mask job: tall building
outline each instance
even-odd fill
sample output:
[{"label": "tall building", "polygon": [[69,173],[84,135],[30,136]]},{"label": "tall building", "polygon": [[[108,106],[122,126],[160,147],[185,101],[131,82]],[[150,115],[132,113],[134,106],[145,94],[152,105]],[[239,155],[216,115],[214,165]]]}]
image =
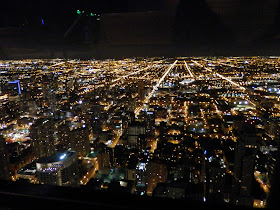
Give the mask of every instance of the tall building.
[{"label": "tall building", "polygon": [[89,152],[90,148],[89,141],[89,128],[87,127],[83,127],[71,129],[68,124],[62,124],[57,127],[57,135],[59,143],[61,148],[73,150],[77,152],[78,156],[86,156]]},{"label": "tall building", "polygon": [[42,87],[43,97],[46,101],[48,104],[49,110],[50,115],[53,115],[55,112],[57,107],[56,106],[56,91],[58,88],[58,75],[57,75],[53,73],[47,75],[43,75],[42,80]]},{"label": "tall building", "polygon": [[30,137],[31,137],[35,155],[38,158],[49,156],[51,156],[55,151],[55,147],[54,128],[53,123],[51,119],[43,118],[42,118],[38,120],[32,125],[30,133]]},{"label": "tall building", "polygon": [[14,80],[16,81],[11,81],[7,83],[5,87],[7,91],[8,91],[11,96],[20,95],[21,93],[20,81],[18,80]]},{"label": "tall building", "polygon": [[273,175],[272,173],[270,184],[271,182],[271,187],[270,192],[267,199],[267,204],[266,208],[271,209],[277,209],[279,201],[280,187],[280,178],[279,180],[280,174],[280,151],[278,150],[275,155],[275,163],[273,169]]},{"label": "tall building", "polygon": [[127,134],[127,145],[132,148],[139,148],[139,150],[142,144],[143,146],[143,137],[140,136],[146,135],[146,128],[145,124],[137,121],[134,121],[128,125]]},{"label": "tall building", "polygon": [[142,194],[146,193],[147,189],[147,162],[139,162],[136,167],[135,176],[136,174],[136,193],[138,194]]},{"label": "tall building", "polygon": [[94,104],[89,112],[89,113],[91,116],[91,125],[93,133],[94,134],[100,134],[102,131],[101,113],[101,107],[98,103]]},{"label": "tall building", "polygon": [[4,138],[1,134],[0,137],[0,168],[0,179],[2,179],[6,180],[10,179],[9,166],[9,162],[8,151],[6,147],[6,143]]},{"label": "tall building", "polygon": [[240,127],[237,132],[239,139],[236,145],[235,152],[233,184],[233,202],[238,205],[247,206],[253,206],[252,189],[252,185],[254,177],[255,159],[256,157],[258,136],[256,134],[256,130],[253,124],[245,122]]},{"label": "tall building", "polygon": [[97,157],[99,169],[100,173],[105,174],[109,174],[110,172],[111,165],[110,161],[110,157],[109,153],[103,152],[99,153],[98,153]]},{"label": "tall building", "polygon": [[140,100],[144,100],[146,95],[146,91],[147,92],[145,88],[145,82],[141,80],[141,81],[138,82],[138,88],[137,92],[139,96]]},{"label": "tall building", "polygon": [[158,183],[163,183],[166,181],[168,172],[167,169],[167,165],[161,162],[149,162],[147,166],[147,194],[148,194],[152,195],[153,189],[156,187]]},{"label": "tall building", "polygon": [[273,119],[270,119],[266,120],[264,124],[265,130],[267,130],[267,134],[274,140],[278,140],[279,139],[280,129],[280,125],[278,120],[271,118]]},{"label": "tall building", "polygon": [[207,174],[208,180],[207,178],[208,184],[208,199],[213,200],[216,202],[220,202],[220,203],[224,202],[225,192],[226,170],[226,166],[222,158],[223,157],[219,157],[215,156],[215,157],[212,156],[208,158],[209,163],[208,166]]},{"label": "tall building", "polygon": [[64,152],[59,152],[49,157],[44,157],[38,160],[36,164],[36,171],[38,177],[38,181],[42,184],[46,184],[62,186],[77,186],[79,182],[79,176],[78,157],[76,152],[74,151],[62,151]]},{"label": "tall building", "polygon": [[73,150],[77,151],[78,155],[81,156],[85,156],[89,153],[90,149],[89,140],[89,128],[87,127],[83,127],[85,128],[78,128],[71,131],[70,132],[70,143],[68,147],[72,149]]},{"label": "tall building", "polygon": [[63,124],[61,124],[57,126],[57,135],[59,143],[62,149],[63,148],[68,149],[70,142],[70,127],[65,123]]}]

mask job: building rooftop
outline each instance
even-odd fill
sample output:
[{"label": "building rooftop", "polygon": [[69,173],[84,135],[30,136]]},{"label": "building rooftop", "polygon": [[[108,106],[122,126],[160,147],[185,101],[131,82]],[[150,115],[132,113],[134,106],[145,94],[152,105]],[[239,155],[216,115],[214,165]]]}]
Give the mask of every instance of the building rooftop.
[{"label": "building rooftop", "polygon": [[75,154],[75,151],[61,151],[49,157],[43,157],[38,160],[37,163],[47,163],[58,162],[68,158]]}]

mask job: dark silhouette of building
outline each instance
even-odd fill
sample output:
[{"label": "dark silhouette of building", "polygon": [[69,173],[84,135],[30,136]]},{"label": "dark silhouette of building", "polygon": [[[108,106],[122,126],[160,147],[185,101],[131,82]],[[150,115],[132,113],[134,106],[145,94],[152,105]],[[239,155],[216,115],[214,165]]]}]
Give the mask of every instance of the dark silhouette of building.
[{"label": "dark silhouette of building", "polygon": [[212,156],[211,158],[208,158],[209,163],[208,164],[208,169],[206,173],[208,178],[207,180],[208,182],[208,199],[217,203],[221,203],[224,202],[225,192],[226,172],[226,167],[224,163],[222,161],[221,157],[217,158]]},{"label": "dark silhouette of building", "polygon": [[239,139],[236,145],[235,152],[234,170],[233,183],[233,198],[232,200],[235,204],[245,206],[252,206],[253,202],[252,191],[252,187],[254,176],[255,161],[257,150],[257,145],[258,137],[256,134],[256,130],[253,124],[246,122],[241,123],[239,128],[237,132]]},{"label": "dark silhouette of building", "polygon": [[102,131],[101,113],[101,108],[99,104],[97,103],[95,104],[94,104],[89,112],[89,113],[91,116],[91,124],[92,130],[94,134],[100,134]]},{"label": "dark silhouette of building", "polygon": [[9,166],[9,159],[8,152],[5,140],[3,136],[1,134],[0,136],[0,167],[0,179],[2,179],[6,180],[10,179]]},{"label": "dark silhouette of building", "polygon": [[279,205],[278,206],[279,200],[279,196],[280,190],[279,192],[280,186],[280,153],[279,148],[278,150],[275,157],[276,159],[276,163],[274,168],[274,172],[271,183],[271,187],[269,195],[267,199],[267,206],[265,206],[269,209],[278,209]]}]

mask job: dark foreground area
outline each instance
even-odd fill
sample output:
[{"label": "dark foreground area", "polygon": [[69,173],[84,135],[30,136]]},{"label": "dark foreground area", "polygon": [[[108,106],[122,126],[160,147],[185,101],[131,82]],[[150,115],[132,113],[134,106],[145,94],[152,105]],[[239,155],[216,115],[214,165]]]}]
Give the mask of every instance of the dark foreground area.
[{"label": "dark foreground area", "polygon": [[[220,205],[204,202],[189,200],[175,200],[171,199],[132,195],[127,193],[119,193],[99,191],[95,191],[86,187],[75,188],[41,185],[27,184],[3,181],[0,181],[1,190],[0,191],[0,207],[6,209],[6,208],[19,209],[51,209],[49,208],[78,209],[92,208],[97,209],[153,209],[181,207],[183,206],[188,209],[215,208],[220,208],[225,209],[232,208],[243,209],[243,207],[239,207],[223,204],[225,205]],[[254,209],[246,207],[245,209]]]}]

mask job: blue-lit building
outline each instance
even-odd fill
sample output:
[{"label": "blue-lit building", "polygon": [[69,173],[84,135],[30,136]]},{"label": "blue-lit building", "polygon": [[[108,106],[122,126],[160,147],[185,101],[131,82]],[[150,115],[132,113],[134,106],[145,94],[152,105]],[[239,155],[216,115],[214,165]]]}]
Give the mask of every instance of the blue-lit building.
[{"label": "blue-lit building", "polygon": [[14,84],[15,86],[14,90],[15,89],[17,89],[19,95],[21,95],[21,91],[20,82],[19,80],[14,80],[16,81],[11,81],[7,83],[10,84]]},{"label": "blue-lit building", "polygon": [[62,186],[77,186],[79,182],[79,176],[78,157],[76,152],[74,151],[62,151],[64,152],[59,152],[49,157],[44,157],[39,159],[36,164],[36,168],[37,172],[38,180],[41,184],[46,184]]}]

